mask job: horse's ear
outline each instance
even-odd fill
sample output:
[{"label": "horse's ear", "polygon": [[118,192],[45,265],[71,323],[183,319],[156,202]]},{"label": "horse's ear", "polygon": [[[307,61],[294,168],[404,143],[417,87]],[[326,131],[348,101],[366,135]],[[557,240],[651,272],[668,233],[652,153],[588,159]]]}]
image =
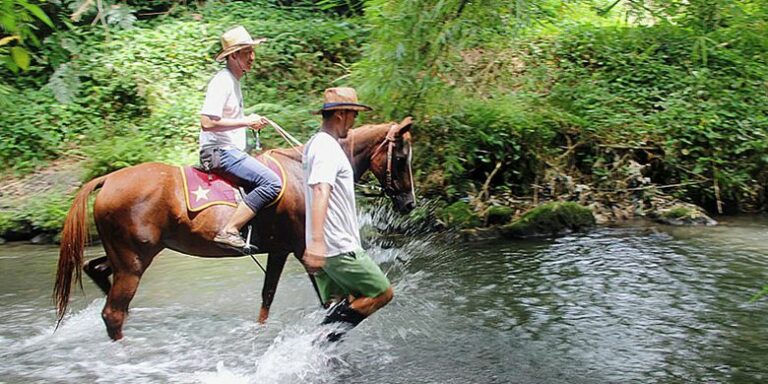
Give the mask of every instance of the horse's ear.
[{"label": "horse's ear", "polygon": [[398,125],[397,132],[397,136],[401,136],[407,132],[411,130],[413,122],[411,117],[409,116],[405,118]]}]

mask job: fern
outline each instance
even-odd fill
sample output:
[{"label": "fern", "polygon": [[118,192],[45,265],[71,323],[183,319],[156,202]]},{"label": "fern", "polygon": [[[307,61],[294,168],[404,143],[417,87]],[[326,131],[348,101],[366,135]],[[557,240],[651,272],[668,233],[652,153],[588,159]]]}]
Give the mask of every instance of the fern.
[{"label": "fern", "polygon": [[138,18],[134,15],[135,11],[129,7],[124,5],[113,5],[106,13],[107,23],[110,25],[116,26],[121,29],[131,29]]},{"label": "fern", "polygon": [[46,87],[51,90],[55,98],[62,103],[69,103],[75,100],[79,92],[81,85],[77,69],[70,63],[64,63],[58,67],[49,80]]}]

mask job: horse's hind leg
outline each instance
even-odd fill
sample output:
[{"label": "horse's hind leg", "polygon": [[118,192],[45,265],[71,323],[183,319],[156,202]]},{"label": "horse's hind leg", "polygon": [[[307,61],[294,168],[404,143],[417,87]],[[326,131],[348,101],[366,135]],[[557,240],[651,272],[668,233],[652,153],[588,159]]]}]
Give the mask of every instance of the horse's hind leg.
[{"label": "horse's hind leg", "polygon": [[112,286],[107,296],[107,300],[102,313],[102,318],[106,326],[109,337],[116,341],[123,338],[122,328],[128,312],[129,305],[137,290],[141,277],[153,258],[160,251],[147,252],[148,257],[143,257],[132,249],[125,247],[118,248],[112,244],[105,244],[114,273]]},{"label": "horse's hind leg", "polygon": [[129,272],[117,272],[114,276],[114,283],[108,295],[106,304],[102,312],[102,318],[106,326],[109,337],[114,340],[119,340],[123,338],[122,328],[128,311],[128,307],[138,287],[141,278],[140,274]]},{"label": "horse's hind leg", "polygon": [[112,270],[109,264],[106,256],[105,256],[87,261],[83,266],[83,270],[105,294],[108,295],[111,288],[111,283],[108,277],[112,274]]}]

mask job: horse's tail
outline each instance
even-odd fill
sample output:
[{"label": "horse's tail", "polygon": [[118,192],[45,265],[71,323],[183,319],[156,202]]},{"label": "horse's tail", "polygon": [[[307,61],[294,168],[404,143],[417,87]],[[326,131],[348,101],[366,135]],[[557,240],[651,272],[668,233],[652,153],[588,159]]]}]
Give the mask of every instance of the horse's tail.
[{"label": "horse's tail", "polygon": [[71,288],[73,272],[78,283],[82,290],[82,269],[84,248],[88,235],[87,216],[89,195],[96,189],[102,186],[108,176],[103,176],[87,182],[77,194],[65,220],[61,236],[60,252],[57,273],[54,288],[54,299],[56,304],[58,321],[57,326],[61,321],[68,305]]}]

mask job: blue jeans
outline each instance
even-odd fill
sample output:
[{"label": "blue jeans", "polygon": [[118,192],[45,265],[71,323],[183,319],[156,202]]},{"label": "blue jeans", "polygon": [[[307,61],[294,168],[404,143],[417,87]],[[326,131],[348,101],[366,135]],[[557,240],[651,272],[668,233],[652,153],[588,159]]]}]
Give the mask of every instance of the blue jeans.
[{"label": "blue jeans", "polygon": [[244,188],[247,194],[244,198],[244,203],[255,212],[259,210],[276,199],[282,187],[282,183],[278,175],[262,163],[257,160],[246,153],[236,149],[227,149],[229,150],[216,149],[220,155],[220,168],[215,170],[216,173]]}]

